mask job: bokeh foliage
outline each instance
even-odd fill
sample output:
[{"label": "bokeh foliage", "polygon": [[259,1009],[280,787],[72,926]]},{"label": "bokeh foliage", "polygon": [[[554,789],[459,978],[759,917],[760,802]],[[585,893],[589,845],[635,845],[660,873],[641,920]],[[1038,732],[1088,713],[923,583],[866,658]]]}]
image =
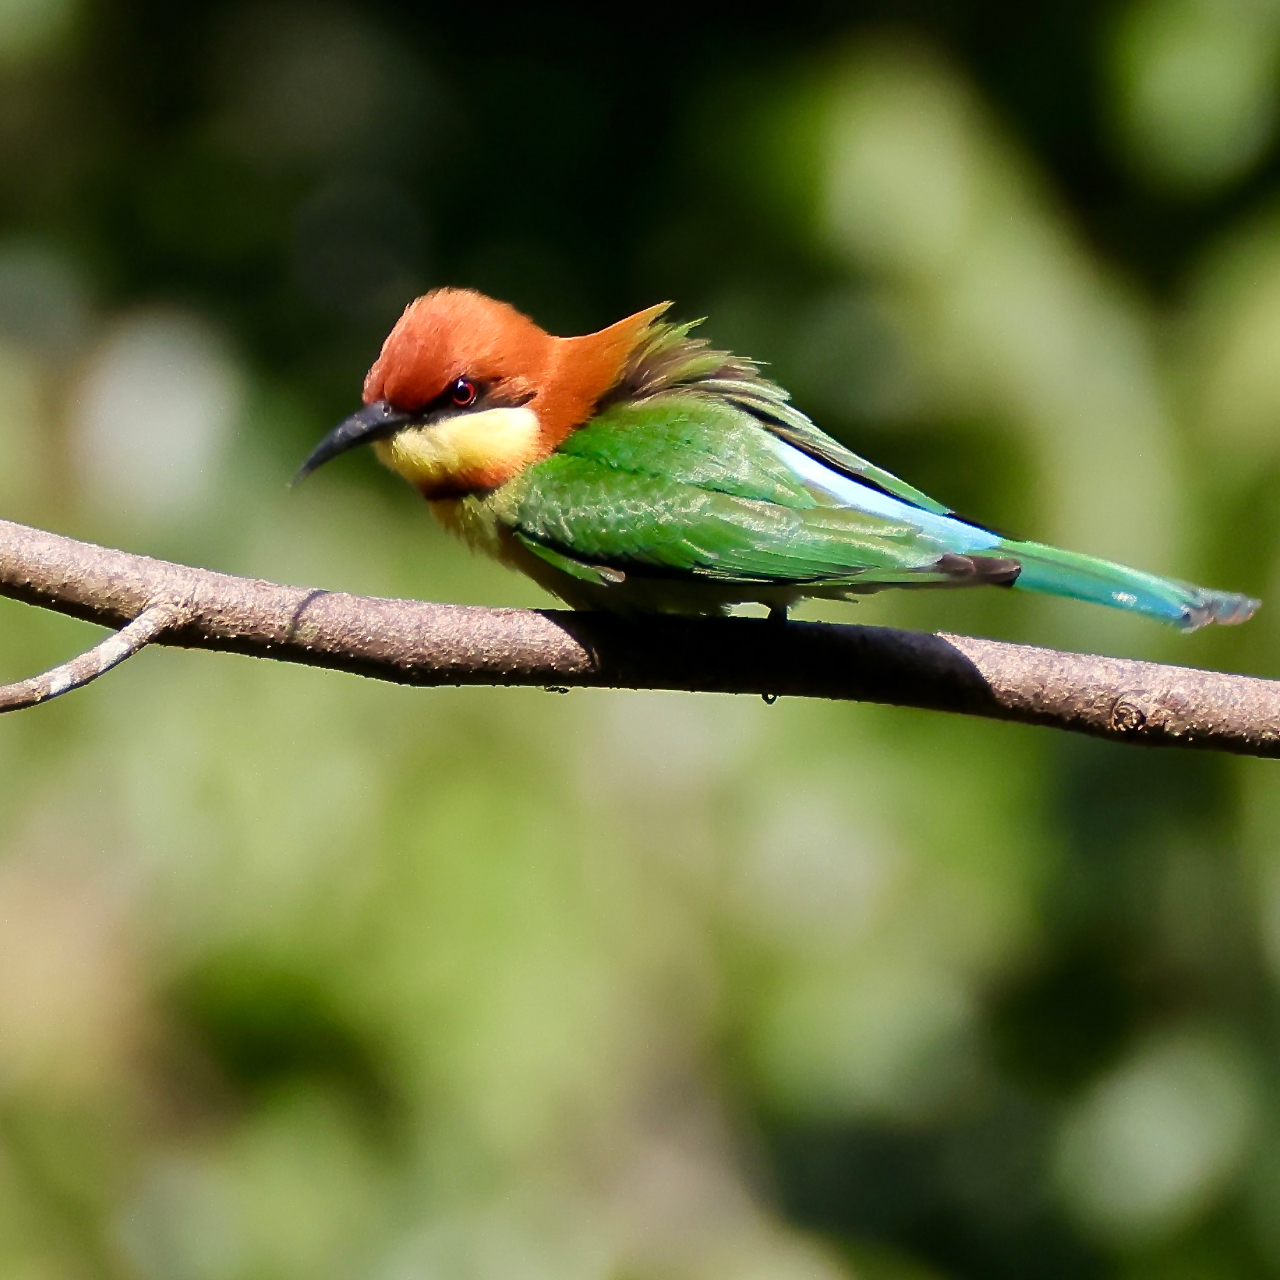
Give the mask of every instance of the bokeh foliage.
[{"label": "bokeh foliage", "polygon": [[[886,709],[702,697],[490,690],[410,691],[239,658],[155,651],[85,692],[0,726],[0,1274],[30,1280],[364,1280],[914,1280],[925,1277],[1252,1277],[1280,1273],[1279,774],[1266,762],[1126,750],[1040,731]],[[346,458],[293,494],[282,486],[306,447],[351,406],[380,339],[408,298],[436,283],[470,284],[514,301],[557,332],[585,331],[667,296],[721,343],[762,359],[826,427],[955,506],[998,525],[1277,602],[1277,421],[1280,416],[1280,6],[1273,0],[789,4],[760,19],[720,6],[607,10],[208,0],[4,0],[0,5],[0,510],[5,516],[210,567],[350,590],[486,603],[542,604],[536,588],[467,557],[370,458]],[[855,616],[1279,675],[1280,608],[1235,631],[1183,637],[1105,611],[990,592],[882,596]],[[86,642],[86,627],[3,602],[0,678],[25,675]]]}]

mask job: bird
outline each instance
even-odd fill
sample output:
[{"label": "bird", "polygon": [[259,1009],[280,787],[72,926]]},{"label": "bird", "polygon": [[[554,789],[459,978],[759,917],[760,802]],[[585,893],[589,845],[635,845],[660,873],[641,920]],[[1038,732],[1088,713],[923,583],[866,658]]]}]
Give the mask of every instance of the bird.
[{"label": "bird", "polygon": [[755,362],[717,349],[692,332],[701,321],[668,321],[669,303],[657,304],[586,336],[555,337],[514,307],[470,289],[437,288],[411,302],[390,332],[363,384],[363,406],[322,438],[296,473],[295,484],[343,453],[368,443],[380,461],[417,488],[443,526],[473,547],[526,574],[571,607],[631,615],[657,613],[716,615],[748,602],[763,605],[776,620],[806,597],[849,600],[888,588],[990,585],[1087,601],[1161,620],[1184,630],[1246,621],[1260,604],[1246,595],[1212,590],[1044,544],[1010,538],[961,516],[823,432]]}]

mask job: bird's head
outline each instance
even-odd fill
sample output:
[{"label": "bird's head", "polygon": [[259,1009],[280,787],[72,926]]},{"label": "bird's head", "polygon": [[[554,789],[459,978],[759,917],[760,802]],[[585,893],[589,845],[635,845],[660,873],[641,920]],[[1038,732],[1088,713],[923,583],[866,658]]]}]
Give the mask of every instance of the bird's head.
[{"label": "bird's head", "polygon": [[563,438],[590,417],[600,397],[617,384],[632,350],[666,304],[641,312],[595,334],[572,338],[555,338],[511,306],[470,290],[438,289],[412,302],[388,336],[363,385],[364,407],[336,427],[315,448],[300,468],[295,483],[334,457],[364,443],[372,443],[379,459],[433,499],[494,489],[554,449]]}]

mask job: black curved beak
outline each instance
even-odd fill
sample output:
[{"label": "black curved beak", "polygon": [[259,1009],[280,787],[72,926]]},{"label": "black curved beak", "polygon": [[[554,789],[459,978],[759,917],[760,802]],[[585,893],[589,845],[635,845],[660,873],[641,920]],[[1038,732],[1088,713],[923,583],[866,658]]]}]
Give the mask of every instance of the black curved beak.
[{"label": "black curved beak", "polygon": [[296,485],[325,463],[358,446],[393,435],[414,420],[414,415],[396,409],[385,400],[379,400],[364,407],[347,418],[324,437],[303,462],[290,483]]}]

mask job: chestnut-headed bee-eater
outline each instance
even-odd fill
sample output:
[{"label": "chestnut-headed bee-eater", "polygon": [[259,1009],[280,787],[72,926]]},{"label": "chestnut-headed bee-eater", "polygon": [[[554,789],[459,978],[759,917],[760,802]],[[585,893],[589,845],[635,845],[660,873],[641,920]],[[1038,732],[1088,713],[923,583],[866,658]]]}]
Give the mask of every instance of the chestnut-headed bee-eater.
[{"label": "chestnut-headed bee-eater", "polygon": [[555,338],[513,307],[469,290],[444,288],[414,300],[392,330],[363,385],[364,406],[327,435],[303,463],[298,480],[352,447],[371,442],[379,459],[419,489],[445,527],[535,580],[574,607],[629,612],[717,613],[738,602],[760,602],[779,614],[804,597],[847,598],[888,587],[993,584],[1089,601],[1162,619],[1184,629],[1247,620],[1259,603],[1243,595],[1214,591],[1042,544],[1005,538],[953,512],[822,432],[755,365],[690,336],[693,325],[669,323],[662,303],[587,336]]}]

